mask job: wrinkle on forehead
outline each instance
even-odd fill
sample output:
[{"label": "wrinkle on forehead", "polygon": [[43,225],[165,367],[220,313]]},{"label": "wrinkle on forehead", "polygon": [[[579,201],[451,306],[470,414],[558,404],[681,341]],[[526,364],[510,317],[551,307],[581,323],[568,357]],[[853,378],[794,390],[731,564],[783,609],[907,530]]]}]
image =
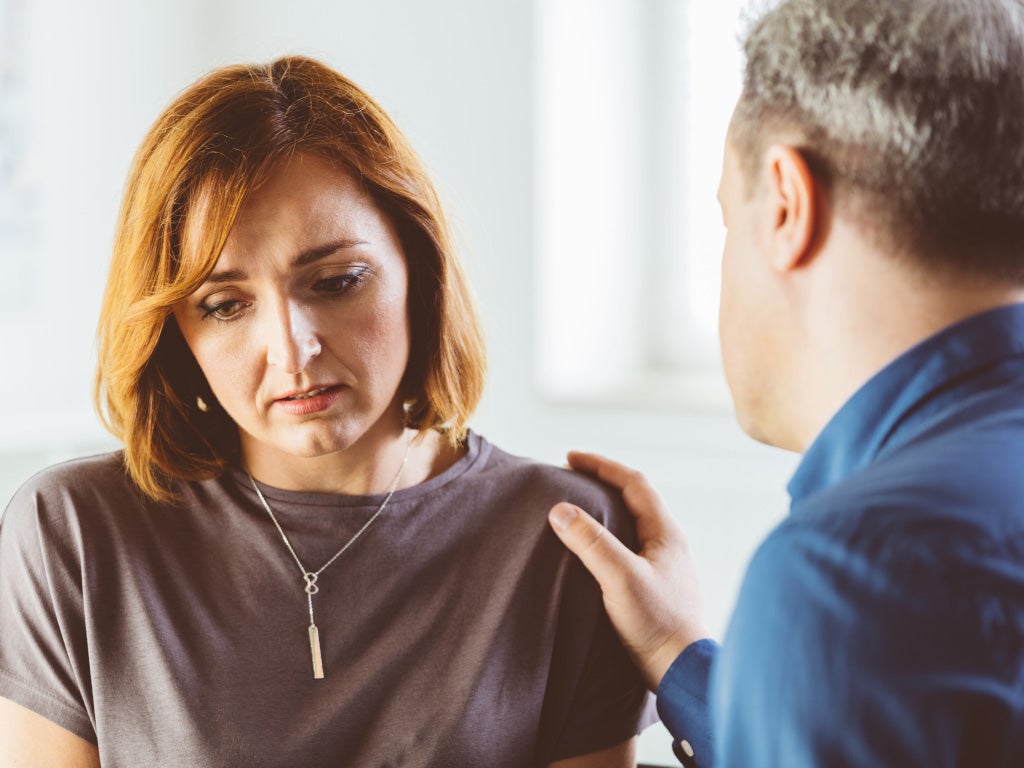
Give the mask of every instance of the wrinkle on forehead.
[{"label": "wrinkle on forehead", "polygon": [[[230,263],[224,267],[237,267],[236,259],[250,253],[272,253],[284,262],[290,263],[308,251],[320,249],[331,243],[369,244],[388,238],[386,216],[353,172],[343,165],[316,155],[299,153],[277,167],[264,182],[247,196],[228,236],[224,251]],[[322,183],[311,183],[311,177]]]}]

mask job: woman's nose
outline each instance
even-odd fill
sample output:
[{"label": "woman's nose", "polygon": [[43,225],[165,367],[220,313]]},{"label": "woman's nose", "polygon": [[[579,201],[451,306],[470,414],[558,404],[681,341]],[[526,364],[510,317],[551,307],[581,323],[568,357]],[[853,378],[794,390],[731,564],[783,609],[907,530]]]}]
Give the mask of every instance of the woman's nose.
[{"label": "woman's nose", "polygon": [[320,353],[321,347],[312,319],[299,307],[292,303],[283,303],[268,321],[267,361],[269,365],[279,368],[283,372],[289,374],[297,374],[302,372],[311,359]]}]

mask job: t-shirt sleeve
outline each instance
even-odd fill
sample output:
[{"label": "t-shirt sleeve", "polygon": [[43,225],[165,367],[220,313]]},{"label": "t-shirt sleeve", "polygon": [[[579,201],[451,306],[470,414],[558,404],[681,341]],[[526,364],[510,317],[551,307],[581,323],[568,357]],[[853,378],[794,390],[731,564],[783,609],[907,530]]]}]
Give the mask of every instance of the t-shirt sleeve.
[{"label": "t-shirt sleeve", "polygon": [[652,699],[621,646],[609,622],[603,616],[595,630],[581,670],[580,680],[569,705],[569,717],[559,737],[553,742],[547,760],[552,761],[594,752],[629,740],[657,719]]},{"label": "t-shirt sleeve", "polygon": [[[749,768],[878,765],[923,766],[952,764],[993,765],[1015,731],[1011,716],[1019,693],[1021,654],[1017,631],[1005,622],[1005,596],[994,602],[982,598],[976,586],[985,575],[975,566],[970,573],[958,571],[954,558],[912,547],[864,549],[807,526],[792,525],[775,532],[758,551],[746,575],[731,625],[712,676],[712,707],[717,765]],[[1004,609],[1000,616],[991,611],[998,605]]]},{"label": "t-shirt sleeve", "polygon": [[88,702],[89,686],[82,585],[85,577],[80,546],[75,543],[74,527],[55,505],[46,503],[45,497],[61,494],[43,492],[45,482],[37,478],[17,492],[0,519],[0,695],[39,714],[58,725],[93,743],[97,740]]},{"label": "t-shirt sleeve", "polygon": [[[598,751],[629,740],[658,719],[653,697],[623,647],[605,612],[598,584],[574,556],[567,555],[564,595],[559,615],[552,667],[553,673],[544,707],[541,754],[538,761],[542,764]],[[571,499],[590,511],[631,547],[635,548],[635,537],[628,523],[628,513],[611,501],[599,502]]]}]

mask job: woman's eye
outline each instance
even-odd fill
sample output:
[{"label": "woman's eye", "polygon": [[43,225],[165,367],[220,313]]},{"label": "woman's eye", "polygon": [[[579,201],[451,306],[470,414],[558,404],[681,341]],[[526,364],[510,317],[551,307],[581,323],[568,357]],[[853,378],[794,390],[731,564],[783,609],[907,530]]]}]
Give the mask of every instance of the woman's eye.
[{"label": "woman's eye", "polygon": [[361,282],[363,278],[361,273],[347,273],[319,279],[314,284],[314,290],[324,293],[331,294],[341,294],[351,289]]},{"label": "woman's eye", "polygon": [[210,305],[200,305],[204,312],[203,319],[211,317],[220,320],[229,320],[233,318],[244,309],[245,303],[239,300],[229,300]]}]

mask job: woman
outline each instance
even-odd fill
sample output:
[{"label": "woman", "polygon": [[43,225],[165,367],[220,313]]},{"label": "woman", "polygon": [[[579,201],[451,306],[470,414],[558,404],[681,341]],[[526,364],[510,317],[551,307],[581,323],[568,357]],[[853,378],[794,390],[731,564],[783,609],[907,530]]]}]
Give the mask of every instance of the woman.
[{"label": "woman", "polygon": [[14,496],[0,528],[0,753],[25,766],[429,766],[631,766],[635,733],[650,720],[645,691],[609,628],[595,585],[546,530],[546,510],[565,497],[599,513],[621,536],[628,527],[613,495],[580,476],[508,456],[466,428],[483,386],[483,348],[464,277],[451,251],[438,201],[418,161],[393,123],[363,91],[318,62],[293,56],[264,66],[226,68],[201,79],[170,105],[146,137],[130,174],[99,329],[98,404],[124,452],[74,461],[42,472]]}]

